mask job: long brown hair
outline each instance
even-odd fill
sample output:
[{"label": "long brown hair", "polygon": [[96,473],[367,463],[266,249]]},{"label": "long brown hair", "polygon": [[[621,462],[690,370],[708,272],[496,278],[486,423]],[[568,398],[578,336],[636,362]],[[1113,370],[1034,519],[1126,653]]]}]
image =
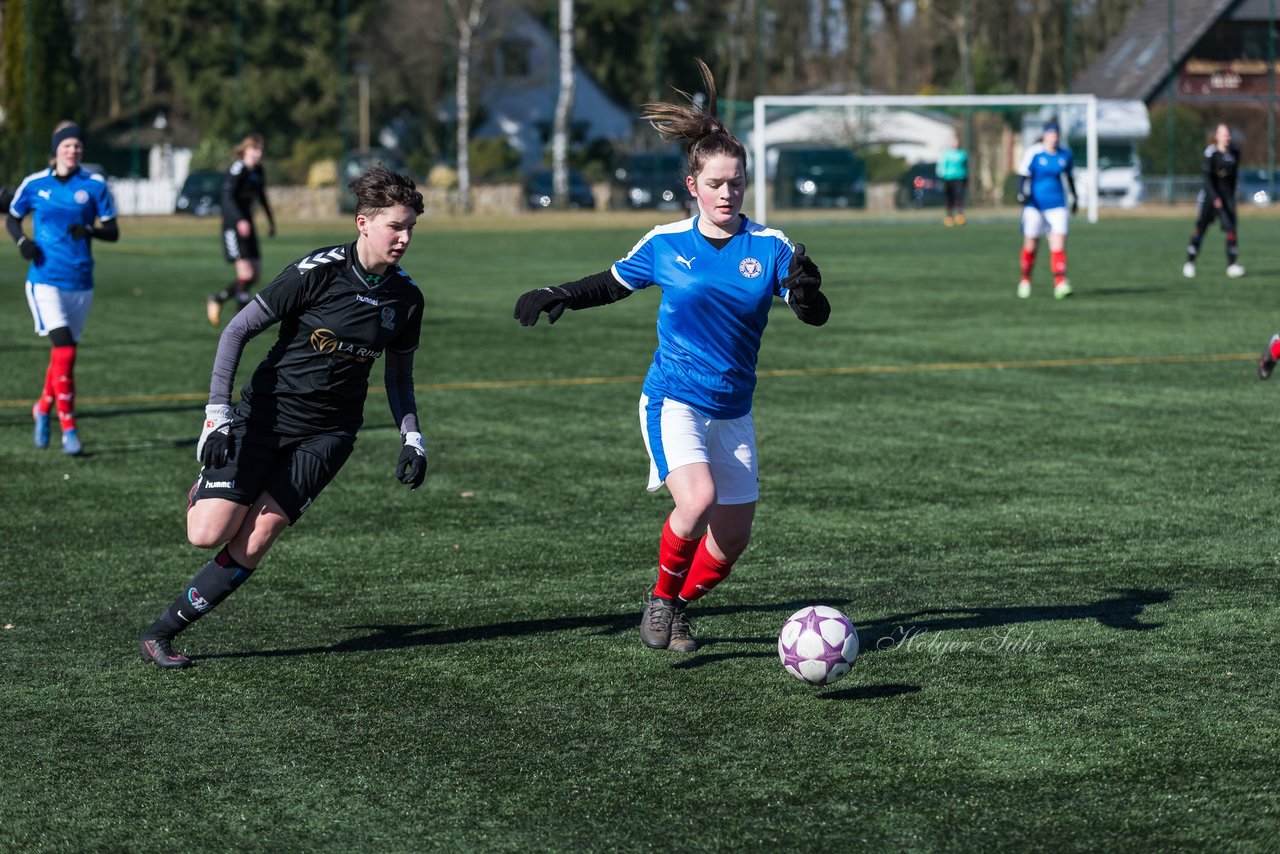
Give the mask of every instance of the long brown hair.
[{"label": "long brown hair", "polygon": [[250,133],[244,137],[240,143],[235,147],[234,152],[237,159],[243,158],[246,150],[250,147],[256,147],[261,149],[265,149],[265,140],[263,135],[259,133]]},{"label": "long brown hair", "polygon": [[688,174],[696,178],[709,158],[718,155],[726,155],[739,159],[746,166],[746,148],[724,125],[717,117],[717,94],[712,72],[703,60],[695,59],[709,97],[705,107],[699,111],[691,94],[678,89],[677,93],[690,101],[688,106],[664,103],[650,103],[643,105],[641,115],[667,141],[688,141],[687,166]]}]

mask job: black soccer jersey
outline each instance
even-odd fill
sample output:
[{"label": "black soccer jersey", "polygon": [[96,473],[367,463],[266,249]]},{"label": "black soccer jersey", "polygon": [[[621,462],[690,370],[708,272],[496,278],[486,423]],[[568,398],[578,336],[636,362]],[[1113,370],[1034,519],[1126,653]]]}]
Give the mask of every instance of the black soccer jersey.
[{"label": "black soccer jersey", "polygon": [[365,272],[357,260],[354,243],[319,249],[293,263],[255,296],[255,300],[280,326],[278,340],[242,390],[239,410],[248,420],[284,435],[309,435],[319,432],[353,434],[361,427],[370,371],[385,350],[401,353],[411,352],[418,347],[424,299],[413,280],[396,266],[380,277]]},{"label": "black soccer jersey", "polygon": [[224,178],[222,197],[222,216],[224,229],[233,226],[240,220],[251,220],[252,204],[256,201],[266,206],[264,173],[260,164],[252,168],[247,167],[242,160],[237,159],[231,166]]},{"label": "black soccer jersey", "polygon": [[1239,165],[1239,149],[1234,146],[1229,146],[1226,152],[1219,151],[1216,145],[1211,145],[1205,149],[1203,168],[1204,176],[1204,188],[1207,199],[1211,204],[1215,198],[1221,198],[1224,204],[1233,205],[1236,200],[1237,177]]}]

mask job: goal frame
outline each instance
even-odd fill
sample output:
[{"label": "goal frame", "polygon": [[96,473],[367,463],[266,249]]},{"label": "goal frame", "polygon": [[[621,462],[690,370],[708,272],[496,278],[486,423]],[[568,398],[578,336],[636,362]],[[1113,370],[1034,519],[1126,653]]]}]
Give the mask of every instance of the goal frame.
[{"label": "goal frame", "polygon": [[885,96],[851,95],[812,96],[760,95],[753,99],[753,184],[755,195],[755,220],[766,225],[767,207],[767,181],[765,127],[766,108],[772,106],[812,107],[894,107],[926,109],[930,107],[1018,107],[1069,106],[1084,107],[1086,116],[1086,152],[1087,198],[1083,199],[1086,207],[1088,223],[1098,222],[1098,97],[1092,94],[1047,94],[1043,95],[923,96]]}]

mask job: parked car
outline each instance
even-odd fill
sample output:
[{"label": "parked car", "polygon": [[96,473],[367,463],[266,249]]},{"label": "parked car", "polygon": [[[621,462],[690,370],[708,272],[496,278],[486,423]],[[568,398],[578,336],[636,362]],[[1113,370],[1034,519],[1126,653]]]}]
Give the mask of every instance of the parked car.
[{"label": "parked car", "polygon": [[628,155],[625,165],[614,172],[617,179],[616,207],[634,209],[653,208],[673,210],[683,209],[688,211],[693,200],[684,181],[685,157],[677,152],[639,152]]},{"label": "parked car", "polygon": [[1268,206],[1276,202],[1276,195],[1280,195],[1280,169],[1269,179],[1267,169],[1243,169],[1238,173],[1237,193],[1240,200],[1259,206]]},{"label": "parked car", "polygon": [[944,182],[936,177],[936,163],[917,163],[898,176],[895,194],[895,206],[900,209],[915,209],[945,206]]},{"label": "parked car", "polygon": [[866,164],[849,149],[836,147],[796,147],[779,149],[774,175],[775,207],[782,208],[822,207],[843,207],[862,208],[866,207]]},{"label": "parked car", "polygon": [[[552,169],[531,172],[526,179],[524,191],[527,207],[531,210],[551,209],[554,203],[553,176]],[[590,185],[577,170],[569,170],[568,207],[572,209],[594,209],[595,201]]]},{"label": "parked car", "polygon": [[177,196],[174,213],[198,216],[216,216],[221,214],[221,198],[224,175],[220,171],[203,170],[189,173]]},{"label": "parked car", "polygon": [[382,148],[372,148],[366,151],[352,151],[347,153],[342,160],[338,173],[339,193],[338,207],[341,213],[355,213],[357,199],[347,188],[348,184],[369,168],[381,164],[392,171],[407,174],[407,168],[402,158],[393,150]]}]

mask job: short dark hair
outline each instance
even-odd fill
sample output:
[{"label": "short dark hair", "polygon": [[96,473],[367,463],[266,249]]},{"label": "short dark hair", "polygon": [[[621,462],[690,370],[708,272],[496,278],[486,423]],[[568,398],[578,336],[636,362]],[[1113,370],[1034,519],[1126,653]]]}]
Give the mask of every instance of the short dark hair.
[{"label": "short dark hair", "polygon": [[424,204],[422,194],[416,190],[416,183],[408,176],[392,171],[380,163],[366,171],[349,183],[348,188],[357,198],[356,214],[370,216],[380,210],[396,205],[403,205],[412,209],[420,216],[424,211]]}]

